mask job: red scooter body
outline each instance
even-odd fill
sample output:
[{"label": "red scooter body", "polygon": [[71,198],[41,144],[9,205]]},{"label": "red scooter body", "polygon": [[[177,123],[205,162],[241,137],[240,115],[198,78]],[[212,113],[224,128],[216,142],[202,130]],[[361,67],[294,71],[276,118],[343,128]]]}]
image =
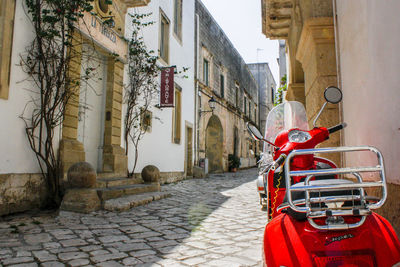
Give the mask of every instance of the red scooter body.
[{"label": "red scooter body", "polygon": [[[326,127],[317,127],[307,132],[311,135],[311,139],[303,143],[289,142],[288,133],[297,129],[293,129],[286,131],[280,133],[275,140],[275,144],[277,147],[274,154],[273,159],[276,160],[283,154],[287,156],[292,150],[314,148],[315,146],[329,138],[329,133]],[[271,170],[268,173],[268,195],[270,211],[269,209],[269,218],[273,218],[281,213],[275,209],[283,202],[286,192],[284,176],[283,174],[274,179],[275,171]],[[311,169],[315,169],[318,162],[321,162],[330,165],[333,169],[337,166],[327,159],[314,157],[313,155],[296,156],[291,164],[291,170]],[[299,177],[293,182],[298,183],[303,177]]]},{"label": "red scooter body", "polygon": [[[249,131],[255,139],[263,141],[273,146],[271,163],[266,155],[265,161],[260,160],[260,175],[266,175],[265,193],[268,205],[268,222],[265,228],[263,243],[263,264],[268,267],[317,266],[329,267],[338,266],[359,266],[400,267],[400,242],[390,223],[384,218],[369,210],[381,207],[385,201],[387,193],[382,154],[374,147],[350,147],[315,149],[317,145],[328,139],[330,134],[344,128],[346,124],[340,124],[331,128],[317,127],[309,131],[305,130],[308,126],[305,110],[300,108],[300,102],[287,102],[276,107],[268,114],[265,137],[255,128],[248,125]],[[378,166],[337,168],[334,163],[326,159],[313,156],[320,153],[342,153],[354,151],[369,151],[377,155]],[[332,94],[339,89],[330,86],[324,92],[328,103],[340,103],[341,95],[335,99]],[[378,171],[381,180],[377,182],[363,181],[362,172]],[[363,188],[382,187],[382,197],[367,196]],[[340,175],[353,175],[354,182],[345,177]],[[318,118],[326,103],[317,116]]]},{"label": "red scooter body", "polygon": [[[268,189],[270,205],[269,213],[271,221],[265,227],[263,246],[263,256],[264,266],[272,267],[289,266],[364,266],[386,266],[391,267],[400,262],[400,242],[390,223],[386,219],[375,213],[369,215],[363,225],[354,229],[335,231],[319,230],[311,226],[307,220],[297,220],[277,209],[282,203],[286,193],[285,178],[283,175],[280,182],[268,182]],[[275,149],[274,161],[282,154],[288,155],[293,150],[314,148],[318,144],[329,138],[329,131],[322,127],[308,131],[312,139],[302,143],[293,143],[288,141],[288,134],[292,129],[281,133],[277,136],[275,144],[279,147]],[[310,155],[297,156],[290,162],[291,170],[315,169],[319,161],[333,168],[337,168],[331,161]],[[305,177],[294,177],[292,183],[297,183],[303,181]],[[275,172],[270,170],[268,174],[268,180],[273,181]],[[355,221],[360,220],[356,216],[345,219]],[[279,183],[283,183],[283,187],[278,187]],[[321,222],[327,218],[320,218]]]},{"label": "red scooter body", "polygon": [[400,251],[399,240],[391,226],[384,218],[375,213],[371,213],[361,227],[343,231],[323,231],[315,229],[306,221],[298,221],[286,214],[281,214],[267,224],[265,231],[263,243],[263,254],[264,266],[272,267],[279,266],[285,266],[289,267],[293,266],[358,266],[369,267],[367,266],[391,267],[400,261]]}]

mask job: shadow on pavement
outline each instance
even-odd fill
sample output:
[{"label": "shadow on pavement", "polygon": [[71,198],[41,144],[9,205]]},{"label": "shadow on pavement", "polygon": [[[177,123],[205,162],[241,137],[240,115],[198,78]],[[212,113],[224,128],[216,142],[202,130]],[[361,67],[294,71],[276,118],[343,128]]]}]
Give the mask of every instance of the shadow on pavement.
[{"label": "shadow on pavement", "polygon": [[[153,202],[147,205],[134,208],[126,212],[117,213],[101,211],[89,214],[80,214],[63,212],[58,216],[54,214],[45,214],[41,216],[23,216],[11,217],[5,222],[0,222],[0,262],[4,265],[14,263],[19,253],[27,258],[31,257],[37,263],[62,263],[71,265],[71,261],[81,259],[82,264],[105,266],[132,265],[160,266],[177,266],[181,263],[188,265],[200,265],[206,261],[221,260],[229,250],[224,251],[224,247],[231,247],[233,254],[243,251],[248,244],[244,244],[242,249],[234,249],[235,238],[240,238],[244,233],[243,226],[256,231],[260,225],[252,225],[251,212],[245,205],[250,205],[260,212],[255,185],[250,190],[235,190],[244,184],[256,179],[256,169],[251,169],[234,173],[214,174],[207,178],[186,180],[181,182],[162,186],[162,190],[169,192],[173,195],[169,198]],[[214,216],[214,212],[232,197],[240,197],[223,211]],[[237,225],[238,215],[234,212],[247,213],[240,219],[245,225]],[[48,258],[42,258],[34,251],[44,251]],[[251,266],[251,263],[243,262],[241,266]],[[260,233],[254,232],[254,240]]]}]

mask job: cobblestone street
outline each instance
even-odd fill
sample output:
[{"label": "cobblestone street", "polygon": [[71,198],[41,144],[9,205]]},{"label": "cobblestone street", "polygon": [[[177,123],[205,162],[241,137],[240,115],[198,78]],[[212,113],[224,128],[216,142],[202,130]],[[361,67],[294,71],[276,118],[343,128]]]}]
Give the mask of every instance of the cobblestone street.
[{"label": "cobblestone street", "polygon": [[0,222],[0,266],[83,266],[87,265],[108,266],[261,266],[261,249],[262,235],[266,220],[265,213],[260,210],[255,184],[256,168],[235,173],[213,175],[205,179],[192,179],[173,184],[162,186],[162,190],[172,193],[172,197],[131,209],[127,212],[115,213],[102,211],[89,214],[80,214],[63,212],[59,215],[50,213],[33,216],[25,214],[3,218]]}]

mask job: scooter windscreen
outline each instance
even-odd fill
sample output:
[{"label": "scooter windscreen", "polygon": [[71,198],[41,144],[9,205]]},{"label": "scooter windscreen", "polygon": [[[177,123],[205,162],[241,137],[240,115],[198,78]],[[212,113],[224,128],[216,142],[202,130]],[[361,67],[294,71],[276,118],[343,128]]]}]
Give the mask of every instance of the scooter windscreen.
[{"label": "scooter windscreen", "polygon": [[265,139],[274,142],[277,136],[280,132],[285,131],[291,129],[298,129],[306,131],[309,129],[308,124],[306,112],[304,106],[300,102],[294,101],[289,101],[281,104],[272,109],[269,113],[267,119],[266,124],[265,135]]}]

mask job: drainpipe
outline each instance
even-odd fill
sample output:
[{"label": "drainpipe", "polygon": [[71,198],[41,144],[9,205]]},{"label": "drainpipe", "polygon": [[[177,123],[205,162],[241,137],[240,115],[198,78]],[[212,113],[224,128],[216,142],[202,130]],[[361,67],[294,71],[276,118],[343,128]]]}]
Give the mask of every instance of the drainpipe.
[{"label": "drainpipe", "polygon": [[199,43],[200,45],[199,36],[199,16],[197,13],[195,16],[195,64],[195,68],[194,75],[195,73],[194,82],[195,89],[194,100],[195,105],[194,108],[195,136],[194,147],[195,152],[194,154],[195,158],[194,160],[196,166],[196,163],[198,167],[199,155],[199,138],[200,132],[199,125],[200,121],[199,112],[199,85],[198,81],[199,75],[199,69],[198,65],[199,59]]},{"label": "drainpipe", "polygon": [[[343,90],[342,86],[341,73],[340,63],[341,63],[340,59],[339,36],[338,26],[337,15],[337,0],[332,0],[333,6],[333,18],[334,26],[335,48],[336,64],[337,74],[337,86],[342,90]],[[344,117],[343,110],[343,105],[341,101],[339,104],[339,122],[343,122]],[[340,136],[340,145],[344,146],[345,142],[345,137],[343,131],[341,131]],[[341,166],[344,166],[345,162],[345,153],[341,153]]]},{"label": "drainpipe", "polygon": [[339,47],[339,40],[338,31],[337,12],[337,2],[336,0],[332,0],[333,2],[333,17],[334,27],[335,47],[336,60],[337,76],[337,86],[340,88],[342,88],[341,74],[340,71],[340,57],[339,52],[340,54]]}]

